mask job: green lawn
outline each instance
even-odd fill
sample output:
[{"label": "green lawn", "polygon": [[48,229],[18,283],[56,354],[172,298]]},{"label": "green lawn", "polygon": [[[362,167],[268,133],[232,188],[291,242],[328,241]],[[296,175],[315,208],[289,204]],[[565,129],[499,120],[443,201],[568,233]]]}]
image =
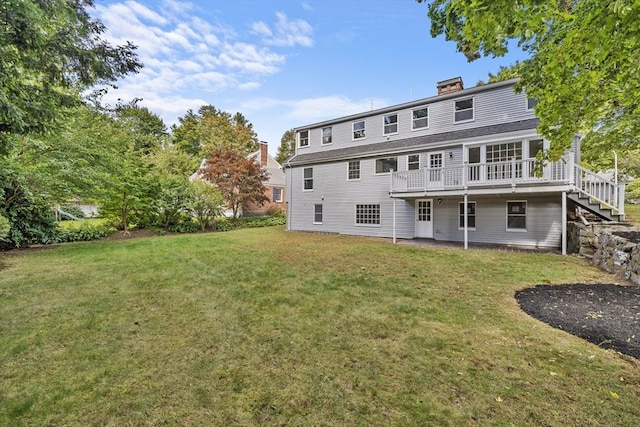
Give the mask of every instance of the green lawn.
[{"label": "green lawn", "polygon": [[0,272],[0,425],[191,425],[327,425],[455,426],[472,425],[640,425],[640,363],[543,324],[522,312],[513,297],[515,290],[541,283],[611,282],[616,280],[579,258],[556,255],[402,246],[374,239],[286,232],[280,227],[214,233],[69,244],[50,249],[4,255]]}]

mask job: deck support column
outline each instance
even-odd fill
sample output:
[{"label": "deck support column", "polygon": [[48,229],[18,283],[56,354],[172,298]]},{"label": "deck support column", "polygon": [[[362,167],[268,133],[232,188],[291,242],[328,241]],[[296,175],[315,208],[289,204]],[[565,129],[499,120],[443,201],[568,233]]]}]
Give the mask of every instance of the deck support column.
[{"label": "deck support column", "polygon": [[393,236],[393,242],[395,245],[396,241],[396,198],[393,198],[393,232],[392,230]]},{"label": "deck support column", "polygon": [[464,249],[468,249],[468,212],[467,214],[468,208],[468,196],[465,192],[464,197],[463,210],[464,210],[463,214],[464,220]]},{"label": "deck support column", "polygon": [[562,193],[562,249],[562,255],[567,255],[567,193],[566,191]]}]

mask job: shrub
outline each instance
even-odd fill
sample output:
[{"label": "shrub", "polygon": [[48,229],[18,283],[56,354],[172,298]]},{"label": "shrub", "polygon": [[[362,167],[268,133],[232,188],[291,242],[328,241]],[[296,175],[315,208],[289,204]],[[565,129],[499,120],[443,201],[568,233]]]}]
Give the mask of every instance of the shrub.
[{"label": "shrub", "polygon": [[65,242],[84,241],[95,240],[103,238],[116,231],[114,227],[105,224],[103,225],[95,225],[88,223],[82,223],[78,229],[64,230],[59,230],[57,242]]}]

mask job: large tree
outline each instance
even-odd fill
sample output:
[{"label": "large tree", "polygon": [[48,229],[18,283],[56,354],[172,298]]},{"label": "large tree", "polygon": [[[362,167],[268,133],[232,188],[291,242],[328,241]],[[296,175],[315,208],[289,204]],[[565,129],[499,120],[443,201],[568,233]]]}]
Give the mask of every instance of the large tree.
[{"label": "large tree", "polygon": [[285,132],[281,138],[280,145],[278,148],[276,156],[276,161],[281,164],[284,164],[285,161],[295,153],[295,133],[293,129],[290,129]]},{"label": "large tree", "polygon": [[230,114],[211,105],[206,105],[199,108],[198,113],[188,110],[185,116],[178,119],[180,123],[172,126],[173,142],[179,149],[194,157],[203,158],[214,149],[221,148],[229,148],[247,154],[257,149],[258,139],[251,123],[240,113]]},{"label": "large tree", "polygon": [[224,198],[228,206],[232,210],[233,218],[237,217],[241,208],[251,202],[261,204],[269,200],[265,193],[266,189],[263,182],[269,179],[269,173],[252,159],[246,158],[243,154],[228,148],[217,148],[211,152],[199,171],[199,176],[217,188]]},{"label": "large tree", "polygon": [[428,5],[432,36],[444,35],[446,39],[455,42],[459,51],[472,61],[482,56],[503,56],[514,41],[530,56],[520,64],[518,88],[539,101],[534,111],[540,119],[539,131],[551,141],[551,157],[556,158],[568,147],[575,134],[584,134],[583,147],[589,147],[584,153],[592,159],[601,158],[611,159],[610,150],[615,149],[622,153],[637,150],[640,132],[640,67],[640,2],[629,0],[516,0],[416,0]]}]

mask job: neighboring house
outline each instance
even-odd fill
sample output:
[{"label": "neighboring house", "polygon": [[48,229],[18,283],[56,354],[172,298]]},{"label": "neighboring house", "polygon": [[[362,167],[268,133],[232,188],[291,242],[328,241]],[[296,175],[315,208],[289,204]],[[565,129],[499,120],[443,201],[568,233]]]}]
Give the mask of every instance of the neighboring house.
[{"label": "neighboring house", "polygon": [[269,174],[269,180],[263,183],[266,188],[265,195],[269,201],[261,205],[251,203],[247,206],[243,207],[243,216],[265,215],[275,211],[285,211],[285,174],[281,165],[272,156],[268,154],[268,143],[261,141],[259,150],[248,155],[247,158],[252,158],[260,165],[264,167]]},{"label": "neighboring house", "polygon": [[[260,141],[258,150],[245,156],[249,159],[253,159],[256,163],[265,168],[269,175],[269,179],[262,184],[265,186],[265,195],[269,200],[262,205],[252,203],[243,207],[239,213],[242,216],[250,216],[265,215],[272,212],[285,210],[285,174],[280,164],[272,156],[268,154],[268,142]],[[189,177],[190,181],[201,179],[200,170],[204,166],[206,159],[201,162],[200,168]],[[232,217],[232,211],[228,208],[224,213],[225,216]]]},{"label": "neighboring house", "polygon": [[535,168],[535,157],[539,151],[548,148],[548,143],[536,131],[538,121],[533,112],[535,101],[513,91],[516,79],[465,89],[459,77],[437,83],[439,95],[385,108],[296,128],[296,153],[285,164],[287,180],[287,229],[409,239],[418,238],[464,242],[465,247],[471,242],[558,248],[566,252],[566,218],[569,211],[581,206],[607,219],[617,219],[624,216],[624,185],[615,186],[612,182],[580,166],[579,137],[574,138],[571,149],[561,160],[546,164],[540,175]]}]

